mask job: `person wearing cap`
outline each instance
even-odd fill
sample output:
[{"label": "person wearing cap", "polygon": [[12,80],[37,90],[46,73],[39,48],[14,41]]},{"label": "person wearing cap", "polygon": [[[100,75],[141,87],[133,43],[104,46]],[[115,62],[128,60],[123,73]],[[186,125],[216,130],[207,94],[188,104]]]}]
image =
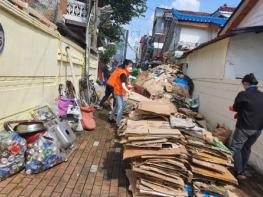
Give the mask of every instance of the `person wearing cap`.
[{"label": "person wearing cap", "polygon": [[[128,77],[130,72],[131,74],[132,70],[132,66],[133,62],[130,60],[124,60],[123,64],[121,65],[113,72],[108,81],[108,85],[109,85],[114,88],[114,93],[116,100],[117,101],[109,118],[109,122],[116,122],[117,126],[119,125],[123,115],[124,107],[124,97],[126,93],[129,95],[131,94],[130,90],[128,88]],[[117,115],[115,118],[115,114],[117,114]]]},{"label": "person wearing cap", "polygon": [[246,177],[244,173],[246,166],[248,162],[251,151],[251,147],[256,141],[260,135],[263,128],[263,93],[258,90],[258,82],[253,73],[243,76],[242,83],[244,90],[239,93],[235,99],[234,105],[230,109],[237,112],[236,119],[237,117],[236,128],[232,140],[231,144],[231,148],[233,152],[234,164],[234,173],[238,180],[244,180]]}]

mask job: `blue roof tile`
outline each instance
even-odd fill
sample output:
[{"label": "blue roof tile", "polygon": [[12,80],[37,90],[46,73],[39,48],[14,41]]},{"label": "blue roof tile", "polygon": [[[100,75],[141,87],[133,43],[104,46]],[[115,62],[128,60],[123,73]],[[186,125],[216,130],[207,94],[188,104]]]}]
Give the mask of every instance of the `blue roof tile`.
[{"label": "blue roof tile", "polygon": [[204,23],[209,23],[222,27],[224,26],[228,19],[224,18],[217,17],[211,16],[201,16],[190,14],[182,13],[176,10],[177,9],[172,9],[172,12],[175,17],[179,20],[184,21],[190,21]]}]

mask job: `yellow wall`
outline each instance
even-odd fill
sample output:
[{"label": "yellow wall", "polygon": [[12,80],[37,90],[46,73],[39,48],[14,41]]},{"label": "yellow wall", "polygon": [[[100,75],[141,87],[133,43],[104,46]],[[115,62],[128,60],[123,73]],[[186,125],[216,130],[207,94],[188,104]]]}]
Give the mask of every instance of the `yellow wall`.
[{"label": "yellow wall", "polygon": [[[5,47],[3,52],[0,56],[0,124],[7,119],[16,119],[27,118],[28,114],[27,110],[34,107],[47,103],[51,105],[58,94],[58,83],[63,83],[66,77],[71,80],[71,74],[68,60],[66,54],[65,47],[70,46],[70,52],[74,65],[74,72],[78,80],[81,76],[84,63],[84,50],[72,42],[62,37],[56,30],[49,28],[38,21],[21,10],[12,5],[6,1],[0,1],[0,21],[5,32]],[[91,65],[93,69],[91,73],[96,77],[97,60],[97,56],[91,56]],[[62,49],[62,58],[61,56]]]}]

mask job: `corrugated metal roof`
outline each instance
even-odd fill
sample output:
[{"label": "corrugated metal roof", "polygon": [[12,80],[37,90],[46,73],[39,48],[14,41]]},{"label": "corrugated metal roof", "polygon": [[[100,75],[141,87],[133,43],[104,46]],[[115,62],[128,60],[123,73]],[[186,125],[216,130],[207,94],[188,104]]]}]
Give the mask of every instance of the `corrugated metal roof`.
[{"label": "corrugated metal roof", "polygon": [[227,21],[227,19],[225,18],[216,17],[212,16],[202,16],[198,15],[190,14],[183,13],[175,9],[172,9],[172,12],[175,17],[180,21],[188,21],[202,23],[210,23],[218,26],[223,27],[224,25]]}]

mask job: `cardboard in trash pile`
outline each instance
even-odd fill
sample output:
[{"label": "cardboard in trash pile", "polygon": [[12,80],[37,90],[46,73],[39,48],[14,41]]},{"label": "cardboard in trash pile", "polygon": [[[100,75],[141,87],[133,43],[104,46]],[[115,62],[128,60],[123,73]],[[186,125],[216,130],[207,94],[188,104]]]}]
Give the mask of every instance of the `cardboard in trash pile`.
[{"label": "cardboard in trash pile", "polygon": [[209,161],[204,161],[193,158],[192,159],[193,164],[197,165],[201,167],[203,167],[210,170],[223,174],[227,171],[227,168],[218,164],[207,162]]},{"label": "cardboard in trash pile", "polygon": [[170,196],[174,196],[176,194],[178,196],[187,196],[189,195],[185,192],[181,190],[177,190],[171,187],[163,185],[157,183],[142,179],[140,179],[139,183],[136,184],[139,184],[140,193],[144,193],[160,195],[164,194]]},{"label": "cardboard in trash pile", "polygon": [[196,180],[193,184],[194,189],[197,191],[197,196],[204,196],[204,193],[210,193],[217,194],[221,196],[222,196],[235,197],[231,195],[228,195],[229,190],[226,187],[222,186],[218,186],[214,184],[209,184],[197,181]]},{"label": "cardboard in trash pile", "polygon": [[151,155],[174,155],[187,154],[187,152],[184,146],[178,146],[180,147],[169,149],[161,149],[157,150],[141,148],[131,148],[125,147],[124,149],[123,156],[123,160],[130,159],[130,158],[134,158],[142,156]]},{"label": "cardboard in trash pile", "polygon": [[[222,195],[217,189],[213,189],[212,184],[220,184],[220,186],[227,184],[237,184],[237,181],[227,169],[233,165],[231,160],[232,156],[230,151],[213,136],[212,133],[203,128],[206,126],[205,121],[199,124],[195,121],[203,119],[202,115],[187,109],[185,104],[179,106],[186,107],[179,110],[185,115],[184,117],[177,116],[181,119],[192,118],[193,125],[190,128],[188,125],[180,128],[176,125],[172,129],[167,117],[179,115],[176,108],[169,100],[163,100],[165,94],[159,95],[165,88],[167,92],[178,94],[178,89],[172,84],[173,78],[172,74],[167,70],[166,66],[160,66],[149,71],[146,79],[139,79],[140,85],[150,93],[159,99],[139,102],[138,106],[130,116],[132,119],[137,121],[128,120],[127,125],[123,131],[122,139],[121,141],[124,147],[123,159],[130,162],[132,169],[127,174],[132,188],[133,196],[168,196],[188,196],[184,189],[184,183],[196,183],[196,188],[202,190],[194,191],[194,195],[204,193],[211,191]],[[165,120],[161,120],[153,121],[148,118],[161,117]],[[202,182],[204,185],[197,184]],[[200,126],[204,123],[204,127]]]},{"label": "cardboard in trash pile", "polygon": [[232,165],[231,160],[226,160],[209,154],[195,150],[189,150],[191,153],[192,157],[193,157],[200,160],[221,165],[228,167],[233,167],[233,163]]},{"label": "cardboard in trash pile", "polygon": [[237,180],[228,170],[224,173],[218,173],[214,171],[210,170],[195,166],[192,165],[191,168],[194,175],[196,174],[207,179],[214,180],[216,180],[224,182],[233,184],[238,185],[238,181]]},{"label": "cardboard in trash pile", "polygon": [[133,193],[133,197],[148,197],[157,196],[174,197],[176,193],[176,196],[185,197],[189,195],[182,189],[175,188],[173,184],[163,184],[162,183],[166,181],[162,181],[160,184],[160,179],[151,178],[148,176],[144,178],[140,178],[140,175],[139,175],[131,170],[126,170],[126,175],[130,183],[132,192]]},{"label": "cardboard in trash pile", "polygon": [[193,177],[192,173],[186,168],[185,164],[188,164],[188,162],[183,162],[174,158],[170,158],[172,159],[147,159],[143,161],[140,160],[136,161],[133,162],[133,166],[134,166],[146,169],[148,168],[148,170],[153,170],[158,172],[158,170],[162,170],[159,172],[165,175],[168,174],[171,176],[179,177],[183,178],[189,182],[191,182],[191,181]]},{"label": "cardboard in trash pile", "polygon": [[142,95],[135,92],[133,92],[128,96],[128,100],[131,100],[136,102],[149,101],[150,101],[150,99],[144,96],[142,96]]},{"label": "cardboard in trash pile", "polygon": [[138,167],[134,167],[133,166],[132,171],[138,173],[148,176],[149,176],[155,179],[159,179],[170,183],[173,184],[175,184],[177,188],[184,189],[184,182],[182,178],[174,176],[172,176],[168,174],[163,174],[163,172],[161,170],[155,169],[157,171],[154,171],[154,168],[148,169],[141,166],[143,168]]},{"label": "cardboard in trash pile", "polygon": [[172,114],[176,114],[177,112],[177,110],[175,106],[170,102],[166,102],[150,101],[144,101],[139,103],[138,108],[136,111],[141,114],[157,114],[169,117]]},{"label": "cardboard in trash pile", "polygon": [[[170,91],[173,93],[175,93],[180,96],[184,98],[186,97],[186,91],[179,85],[173,85],[172,89]],[[169,92],[168,90],[167,92]],[[167,86],[166,87],[167,89]]]},{"label": "cardboard in trash pile", "polygon": [[226,144],[228,140],[232,133],[233,132],[229,129],[224,126],[226,125],[223,125],[217,124],[217,126],[213,132],[213,136],[218,138],[219,140],[225,144]]},{"label": "cardboard in trash pile", "polygon": [[172,136],[174,135],[183,137],[178,129],[172,129],[167,121],[163,121],[145,120],[136,121],[128,120],[127,125],[127,127],[124,133],[126,135],[143,135],[145,136],[150,135],[154,135],[158,136],[159,135],[168,136],[168,135]]}]

